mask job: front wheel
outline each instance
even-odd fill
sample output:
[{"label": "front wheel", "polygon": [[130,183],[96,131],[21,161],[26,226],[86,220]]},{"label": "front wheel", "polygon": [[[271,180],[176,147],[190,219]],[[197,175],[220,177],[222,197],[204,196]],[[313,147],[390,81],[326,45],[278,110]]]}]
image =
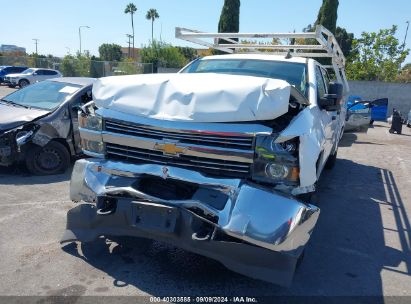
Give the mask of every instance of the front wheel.
[{"label": "front wheel", "polygon": [[64,173],[68,167],[70,162],[70,155],[68,151],[65,146],[60,143],[55,141],[51,141],[45,147],[36,146],[28,151],[27,150],[28,155],[26,158],[26,164],[27,168],[32,174],[39,175],[48,175],[60,173]]},{"label": "front wheel", "polygon": [[23,88],[29,85],[30,84],[28,80],[22,79],[24,80],[20,80],[19,83],[19,87],[22,88]]}]

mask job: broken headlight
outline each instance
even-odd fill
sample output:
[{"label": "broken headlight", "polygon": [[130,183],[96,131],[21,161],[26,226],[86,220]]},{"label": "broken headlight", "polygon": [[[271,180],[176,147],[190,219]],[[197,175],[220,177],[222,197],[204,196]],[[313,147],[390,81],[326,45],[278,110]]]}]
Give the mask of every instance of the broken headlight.
[{"label": "broken headlight", "polygon": [[82,128],[91,130],[96,131],[101,131],[102,129],[102,117],[95,114],[88,114],[81,112],[80,112],[78,117],[79,121],[79,126]]},{"label": "broken headlight", "polygon": [[277,134],[266,136],[258,136],[256,140],[255,157],[253,167],[253,173],[252,178],[256,181],[264,182],[273,184],[277,184],[281,183],[286,184],[297,184],[299,179],[298,149],[299,145],[298,137],[282,143],[276,143]]},{"label": "broken headlight", "polygon": [[16,140],[17,146],[21,146],[23,145],[33,136],[34,132],[33,130],[21,130],[16,133]]}]

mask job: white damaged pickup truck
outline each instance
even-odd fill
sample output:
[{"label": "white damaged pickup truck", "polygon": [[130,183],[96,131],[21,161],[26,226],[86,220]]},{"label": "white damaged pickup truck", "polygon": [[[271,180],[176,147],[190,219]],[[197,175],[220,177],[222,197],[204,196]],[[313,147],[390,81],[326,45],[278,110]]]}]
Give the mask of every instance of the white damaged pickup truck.
[{"label": "white damaged pickup truck", "polygon": [[[331,81],[325,68],[302,52],[294,53],[298,46],[292,45],[294,52],[285,55],[259,54],[232,54],[205,57],[194,61],[177,74],[139,75],[102,78],[95,83],[93,89],[93,102],[85,106],[79,116],[80,131],[84,153],[93,158],[76,161],[73,171],[70,192],[71,199],[79,204],[67,213],[67,228],[61,242],[78,241],[89,242],[100,236],[133,236],[163,241],[221,262],[228,268],[244,275],[282,285],[290,285],[296,267],[319,216],[319,209],[311,204],[308,194],[313,192],[323,168],[335,162],[339,140],[343,131],[345,118],[341,104],[347,90],[341,56],[332,55],[336,83]],[[338,45],[330,46],[334,53]],[[236,47],[230,44],[230,51]]]}]

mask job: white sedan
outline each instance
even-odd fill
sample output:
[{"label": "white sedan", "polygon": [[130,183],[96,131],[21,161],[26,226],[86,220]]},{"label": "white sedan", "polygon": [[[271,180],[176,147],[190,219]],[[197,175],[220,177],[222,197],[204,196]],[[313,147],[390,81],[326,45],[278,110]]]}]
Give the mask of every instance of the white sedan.
[{"label": "white sedan", "polygon": [[40,82],[48,79],[61,77],[63,76],[59,71],[50,69],[36,68],[29,68],[22,72],[17,74],[10,74],[5,77],[6,83],[7,81],[10,87],[16,87],[17,85],[22,88],[33,83]]}]

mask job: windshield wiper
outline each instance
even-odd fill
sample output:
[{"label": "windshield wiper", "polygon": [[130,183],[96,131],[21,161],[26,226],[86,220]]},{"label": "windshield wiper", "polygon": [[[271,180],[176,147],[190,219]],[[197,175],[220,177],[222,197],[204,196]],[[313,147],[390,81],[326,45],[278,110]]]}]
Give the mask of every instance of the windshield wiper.
[{"label": "windshield wiper", "polygon": [[28,109],[32,108],[31,107],[24,105],[16,103],[10,100],[2,99],[0,100],[3,101],[7,103],[14,105],[12,106],[17,106],[22,107]]}]

